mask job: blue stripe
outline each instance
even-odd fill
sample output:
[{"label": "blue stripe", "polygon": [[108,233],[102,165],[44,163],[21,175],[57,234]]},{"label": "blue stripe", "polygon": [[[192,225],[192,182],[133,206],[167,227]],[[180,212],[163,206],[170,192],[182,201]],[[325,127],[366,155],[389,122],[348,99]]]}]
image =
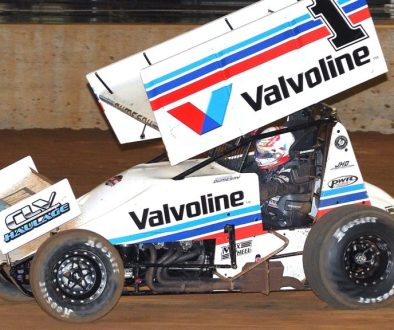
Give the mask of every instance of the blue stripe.
[{"label": "blue stripe", "polygon": [[330,190],[322,191],[321,196],[322,197],[332,196],[335,195],[339,194],[346,193],[358,190],[365,190],[365,186],[362,182],[361,184],[346,186],[348,187],[344,187],[332,189]]},{"label": "blue stripe", "polygon": [[342,5],[348,2],[352,1],[354,0],[338,0],[337,3],[338,5]]},{"label": "blue stripe", "polygon": [[120,244],[127,241],[144,240],[152,236],[161,234],[166,235],[167,233],[176,231],[183,230],[196,226],[204,225],[205,224],[219,220],[237,216],[252,212],[260,212],[260,205],[252,206],[240,209],[213,215],[208,217],[202,218],[192,221],[186,221],[175,225],[162,228],[154,230],[148,232],[144,232],[126,236],[110,239],[111,244]]},{"label": "blue stripe", "polygon": [[[204,64],[212,61],[218,58],[218,56],[223,56],[244,47],[257,41],[264,38],[279,32],[284,29],[290,26],[293,26],[310,18],[312,16],[309,14],[305,14],[292,20],[260,34],[221,51],[216,54],[213,54],[199,60],[186,66],[155,79],[149,82],[144,85],[145,89],[148,90],[157,85],[182,74],[186,72],[194,69]],[[351,12],[368,4],[363,0],[359,0],[342,7],[345,13]],[[353,0],[338,0],[337,2],[340,6]],[[159,94],[161,93],[157,92],[152,94],[154,96]],[[165,92],[170,89],[164,89]],[[213,68],[217,67],[217,65],[214,65]]]},{"label": "blue stripe", "polygon": [[345,13],[349,13],[358,9],[368,4],[366,2],[365,0],[359,0],[355,2],[354,2],[342,7]]},{"label": "blue stripe", "polygon": [[368,196],[366,191],[362,192],[361,192],[353,194],[340,196],[333,198],[322,200],[320,202],[319,208],[345,203],[359,200],[368,199]]},{"label": "blue stripe", "polygon": [[216,54],[213,54],[191,64],[158,78],[153,80],[152,81],[145,84],[144,85],[145,89],[147,90],[151,88],[155,85],[159,84],[174,77],[184,73],[202,65],[206,63],[216,59],[217,58]]},{"label": "blue stripe", "polygon": [[172,242],[186,239],[223,230],[226,224],[235,225],[236,226],[255,222],[257,220],[261,220],[260,214],[253,214],[247,216],[235,219],[223,221],[219,223],[217,223],[207,226],[197,228],[192,230],[184,231],[174,234],[157,238],[149,239],[140,243],[168,242]]},{"label": "blue stripe", "polygon": [[[225,49],[219,52],[218,54],[225,55],[240,49],[269,36],[279,32],[284,29],[288,28],[290,26],[295,25],[304,21],[311,18],[311,14],[305,14],[289,22],[287,22],[269,30],[255,36],[232,46]],[[211,61],[217,59],[217,54],[213,54],[191,64],[158,78],[151,81],[145,84],[144,86],[147,90],[158,84],[182,74],[195,68]]]},{"label": "blue stripe", "polygon": [[309,21],[293,28],[293,27],[283,32],[233,54],[218,60],[198,69],[166,83],[151,90],[147,92],[148,98],[151,99],[159,95],[169,91],[207,74],[230,65],[241,60],[282,42],[295,37],[322,24],[321,19]]},{"label": "blue stripe", "polygon": [[148,98],[151,99],[159,95],[177,87],[188,82],[198,78],[209,73],[220,69],[221,65],[220,61],[215,61],[203,67],[189,73],[185,75],[168,82],[149,91],[147,91]]}]

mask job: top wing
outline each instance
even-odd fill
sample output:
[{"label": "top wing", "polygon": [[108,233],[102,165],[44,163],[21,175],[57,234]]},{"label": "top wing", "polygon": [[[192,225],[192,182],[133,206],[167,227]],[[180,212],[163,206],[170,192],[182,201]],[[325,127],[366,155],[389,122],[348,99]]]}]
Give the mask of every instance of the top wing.
[{"label": "top wing", "polygon": [[[284,2],[265,0],[254,5],[266,9],[256,16],[256,7],[247,7],[239,16],[235,13],[222,20],[218,20],[97,72],[113,90],[112,96],[121,98],[133,104],[132,110],[151,120],[158,126],[172,164],[178,163],[232,139],[275,121],[308,106],[386,72],[387,68],[376,34],[366,0],[305,0]],[[124,71],[126,63],[140,63],[139,70],[133,72],[134,78],[126,77]]]}]

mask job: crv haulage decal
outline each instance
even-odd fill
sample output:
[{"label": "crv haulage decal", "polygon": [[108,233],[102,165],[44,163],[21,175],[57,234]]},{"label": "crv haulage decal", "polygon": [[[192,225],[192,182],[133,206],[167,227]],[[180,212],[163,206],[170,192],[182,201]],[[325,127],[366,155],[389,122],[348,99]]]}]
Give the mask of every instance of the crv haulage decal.
[{"label": "crv haulage decal", "polygon": [[50,194],[48,201],[41,198],[13,212],[6,217],[5,222],[6,225],[10,231],[4,235],[4,241],[7,243],[23,235],[48,222],[55,219],[64,214],[70,211],[70,207],[69,203],[59,203],[53,204],[56,196],[56,192],[55,191]]}]

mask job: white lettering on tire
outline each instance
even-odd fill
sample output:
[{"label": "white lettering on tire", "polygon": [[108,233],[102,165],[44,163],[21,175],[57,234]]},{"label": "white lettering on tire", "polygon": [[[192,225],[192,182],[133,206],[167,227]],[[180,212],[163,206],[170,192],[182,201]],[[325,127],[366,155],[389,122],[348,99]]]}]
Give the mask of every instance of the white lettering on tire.
[{"label": "white lettering on tire", "polygon": [[348,230],[358,225],[359,225],[367,223],[376,223],[377,218],[375,217],[362,217],[364,218],[356,219],[351,221],[347,224],[339,228],[335,231],[334,236],[337,240],[338,244],[340,242],[345,235]]},{"label": "white lettering on tire", "polygon": [[112,268],[114,274],[119,274],[120,272],[119,266],[115,259],[110,252],[107,247],[103,246],[104,245],[100,242],[97,242],[91,239],[90,239],[84,244],[86,245],[95,248],[99,249],[109,260],[111,264]]},{"label": "white lettering on tire", "polygon": [[70,318],[71,313],[75,312],[73,310],[66,307],[64,307],[55,302],[53,298],[49,295],[45,282],[39,282],[40,290],[43,295],[44,300],[45,300],[50,307],[60,315],[60,317],[66,318]]},{"label": "white lettering on tire", "polygon": [[368,304],[374,304],[379,303],[388,299],[392,296],[394,295],[394,284],[391,289],[387,292],[375,298],[369,298],[359,297],[358,301],[359,303]]}]

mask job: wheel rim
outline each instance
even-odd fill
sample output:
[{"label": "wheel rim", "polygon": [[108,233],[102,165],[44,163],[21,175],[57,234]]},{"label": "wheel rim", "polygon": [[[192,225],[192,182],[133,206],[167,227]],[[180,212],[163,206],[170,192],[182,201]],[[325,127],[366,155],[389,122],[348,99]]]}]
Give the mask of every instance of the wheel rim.
[{"label": "wheel rim", "polygon": [[392,257],[392,253],[387,244],[382,238],[376,235],[365,235],[351,241],[348,245],[345,251],[344,258],[346,273],[351,280],[358,285],[366,287],[369,286],[374,286],[385,280],[391,272],[393,262]]},{"label": "wheel rim", "polygon": [[104,290],[107,280],[107,273],[102,261],[98,256],[90,251],[84,250],[76,250],[62,256],[53,268],[54,277],[52,281],[53,286],[56,292],[62,299],[75,304],[86,304],[91,302],[98,298]]}]

